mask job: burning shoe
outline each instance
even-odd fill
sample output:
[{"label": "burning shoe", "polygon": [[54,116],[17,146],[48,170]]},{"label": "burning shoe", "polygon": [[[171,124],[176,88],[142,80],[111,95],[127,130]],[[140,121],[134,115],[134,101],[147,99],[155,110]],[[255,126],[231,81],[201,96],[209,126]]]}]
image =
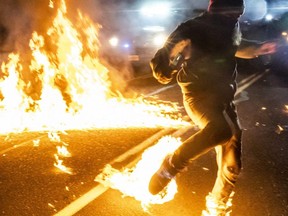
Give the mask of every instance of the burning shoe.
[{"label": "burning shoe", "polygon": [[172,155],[167,155],[163,162],[161,166],[158,170],[152,177],[149,184],[149,190],[151,194],[155,195],[162,191],[177,174],[179,172],[171,163]]},{"label": "burning shoe", "polygon": [[203,210],[202,212],[202,216],[230,216],[231,211],[232,213],[231,206],[232,206],[231,201],[233,200],[229,199],[227,203],[225,203],[222,201],[217,200],[217,199],[212,193],[208,193],[210,194],[206,196],[206,210]]}]

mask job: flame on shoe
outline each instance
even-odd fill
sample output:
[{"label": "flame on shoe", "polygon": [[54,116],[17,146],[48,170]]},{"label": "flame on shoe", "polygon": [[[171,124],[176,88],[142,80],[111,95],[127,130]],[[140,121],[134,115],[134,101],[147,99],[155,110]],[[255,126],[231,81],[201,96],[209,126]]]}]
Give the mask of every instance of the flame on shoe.
[{"label": "flame on shoe", "polygon": [[155,145],[145,150],[141,158],[136,165],[132,168],[127,168],[123,170],[118,170],[114,168],[110,165],[106,165],[104,169],[95,179],[95,181],[99,182],[105,186],[108,187],[119,190],[125,196],[132,197],[141,202],[142,207],[146,211],[148,211],[150,204],[162,204],[171,200],[172,200],[177,192],[177,185],[175,180],[173,178],[172,180],[163,191],[156,195],[151,194],[148,189],[149,182],[152,176],[159,168],[166,155],[174,152],[182,143],[179,138],[175,138],[171,136],[165,136],[158,141]]},{"label": "flame on shoe", "polygon": [[[168,102],[164,103],[156,100],[151,101],[140,96],[136,98],[125,98],[111,90],[111,83],[109,79],[109,71],[101,62],[99,55],[100,44],[98,38],[101,27],[79,11],[76,24],[72,23],[67,17],[66,1],[62,0],[52,25],[47,31],[47,35],[43,35],[33,32],[29,45],[31,51],[27,51],[31,59],[25,62],[20,53],[11,53],[8,58],[1,66],[0,89],[0,116],[1,120],[0,133],[28,131],[52,131],[74,129],[144,127],[166,127],[187,125],[179,115],[177,104]],[[53,1],[49,2],[49,7],[54,8]]]}]

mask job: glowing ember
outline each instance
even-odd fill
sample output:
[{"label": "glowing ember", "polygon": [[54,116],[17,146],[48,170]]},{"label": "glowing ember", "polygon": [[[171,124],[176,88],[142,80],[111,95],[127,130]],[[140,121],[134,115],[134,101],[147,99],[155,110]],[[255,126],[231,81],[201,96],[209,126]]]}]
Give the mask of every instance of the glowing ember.
[{"label": "glowing ember", "polygon": [[176,150],[182,143],[179,138],[174,138],[170,136],[167,136],[160,139],[157,144],[149,148],[142,154],[142,158],[133,168],[129,169],[128,168],[122,171],[115,169],[108,165],[104,168],[103,172],[96,177],[95,181],[99,182],[106,186],[111,188],[116,189],[122,192],[124,196],[128,196],[133,197],[137,200],[140,201],[144,210],[148,210],[149,204],[161,204],[168,201],[172,200],[177,192],[177,186],[175,180],[172,180],[163,192],[154,196],[148,190],[148,185],[151,177],[158,169],[166,155],[170,154]]},{"label": "glowing ember", "polygon": [[[0,133],[5,133],[21,131],[39,131],[44,130],[52,131],[73,129],[131,127],[155,127],[189,125],[181,120],[176,104],[148,100],[141,97],[134,99],[126,99],[115,95],[111,90],[111,83],[109,79],[109,70],[102,65],[98,56],[99,46],[98,35],[100,26],[93,23],[90,19],[79,12],[75,27],[67,17],[66,1],[62,0],[52,25],[47,31],[45,37],[34,32],[29,44],[31,51],[31,60],[24,64],[29,67],[24,67],[21,57],[21,53],[11,53],[6,62],[2,62],[1,71],[3,75],[0,79],[0,114],[1,122]],[[51,50],[47,50],[45,45],[48,41]],[[54,7],[53,0],[49,1],[49,6]],[[82,27],[77,30],[76,26]]]}]

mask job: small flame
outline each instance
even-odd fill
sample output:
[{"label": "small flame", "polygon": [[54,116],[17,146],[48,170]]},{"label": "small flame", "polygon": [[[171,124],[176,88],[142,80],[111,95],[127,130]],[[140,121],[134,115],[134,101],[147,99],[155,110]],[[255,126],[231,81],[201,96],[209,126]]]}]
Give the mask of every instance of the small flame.
[{"label": "small flame", "polygon": [[59,156],[66,157],[71,157],[71,154],[68,150],[66,146],[57,146],[56,149],[57,147],[57,152]]},{"label": "small flame", "polygon": [[56,148],[58,153],[54,154],[55,161],[54,166],[60,170],[65,173],[71,174],[72,175],[73,173],[71,168],[66,167],[63,163],[64,161],[60,158],[64,158],[71,157],[71,153],[69,152],[67,148],[68,144],[64,143],[66,142],[61,141],[60,135],[54,132],[49,132],[48,135],[48,139],[49,137],[50,141],[58,143],[57,144]]},{"label": "small flame", "polygon": [[49,0],[49,6],[50,8],[54,8],[54,4],[53,0]]},{"label": "small flame", "polygon": [[104,169],[102,173],[98,175],[94,180],[103,184],[103,185],[111,188],[116,189],[122,192],[124,196],[128,196],[133,197],[140,202],[146,212],[151,204],[161,204],[172,200],[177,192],[177,185],[175,180],[172,180],[165,189],[164,191],[159,194],[155,195],[150,194],[148,187],[149,182],[152,176],[158,169],[167,154],[170,154],[176,150],[182,143],[179,138],[175,138],[170,136],[165,136],[159,140],[157,144],[149,148],[142,154],[142,158],[133,168],[129,169],[128,168],[121,171],[114,169],[111,165],[107,165]]},{"label": "small flame", "polygon": [[216,216],[221,215],[226,216],[230,216],[232,212],[232,200],[235,193],[233,190],[226,203],[223,202],[216,199],[216,197],[211,193],[209,193],[206,197],[206,210],[203,210],[202,212],[202,216]]},{"label": "small flame", "polygon": [[63,164],[63,160],[59,158],[60,157],[56,154],[54,154],[54,155],[56,162],[55,161],[54,166],[63,172],[71,175],[73,174],[73,172],[71,168],[67,167],[64,165]]}]

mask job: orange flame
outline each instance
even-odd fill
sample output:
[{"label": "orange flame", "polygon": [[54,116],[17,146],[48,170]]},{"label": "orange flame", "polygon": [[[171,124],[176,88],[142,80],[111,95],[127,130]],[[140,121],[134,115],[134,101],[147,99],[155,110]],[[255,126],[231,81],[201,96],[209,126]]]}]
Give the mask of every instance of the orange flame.
[{"label": "orange flame", "polygon": [[140,201],[142,206],[145,211],[148,211],[149,206],[152,204],[161,204],[172,200],[177,192],[177,186],[175,180],[172,180],[166,188],[160,193],[156,195],[152,195],[148,190],[148,185],[150,180],[152,176],[158,169],[167,154],[170,154],[176,150],[182,143],[179,138],[174,138],[170,136],[165,136],[158,141],[157,144],[149,148],[142,154],[142,158],[133,168],[129,169],[128,168],[121,171],[114,169],[111,165],[107,165],[102,172],[94,180],[103,184],[103,185],[120,191],[126,196],[134,197],[136,200]]},{"label": "orange flame", "polygon": [[[1,122],[0,133],[5,133],[21,131],[38,131],[45,130],[52,131],[74,129],[129,127],[177,127],[189,124],[181,120],[176,103],[163,103],[159,101],[152,101],[141,97],[130,99],[117,96],[111,91],[111,83],[109,79],[109,70],[101,64],[99,57],[99,46],[98,35],[100,26],[94,23],[80,12],[78,13],[79,31],[67,17],[67,9],[64,0],[62,0],[52,25],[47,31],[47,35],[43,36],[34,31],[29,44],[31,51],[31,61],[26,63],[30,66],[24,68],[20,53],[11,53],[6,62],[2,62],[1,69],[3,75],[0,79],[0,114]],[[47,41],[52,50],[46,49]],[[49,6],[54,7],[53,1],[51,0]]]}]

